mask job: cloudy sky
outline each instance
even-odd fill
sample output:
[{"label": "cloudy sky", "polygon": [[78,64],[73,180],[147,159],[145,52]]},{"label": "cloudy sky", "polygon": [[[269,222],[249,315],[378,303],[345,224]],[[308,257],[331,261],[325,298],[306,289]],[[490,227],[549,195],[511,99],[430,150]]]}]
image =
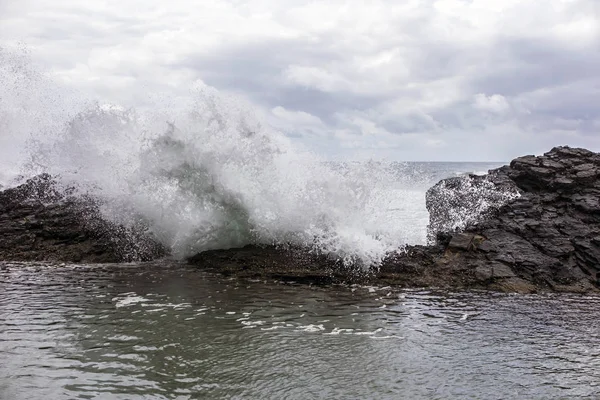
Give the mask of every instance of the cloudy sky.
[{"label": "cloudy sky", "polygon": [[600,0],[407,0],[403,1],[215,0],[89,0],[0,0],[0,47],[27,47],[32,59],[57,80],[105,101],[144,108],[151,92],[185,97],[194,84],[202,83],[249,100],[269,121],[298,143],[331,158],[383,158],[401,160],[507,160],[522,154],[541,153],[560,143],[600,150]]}]

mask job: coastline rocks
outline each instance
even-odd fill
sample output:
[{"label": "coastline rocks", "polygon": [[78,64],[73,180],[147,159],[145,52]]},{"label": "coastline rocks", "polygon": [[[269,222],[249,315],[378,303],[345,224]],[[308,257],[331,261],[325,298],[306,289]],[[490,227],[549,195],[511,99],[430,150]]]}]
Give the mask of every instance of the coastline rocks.
[{"label": "coastline rocks", "polygon": [[[496,179],[498,191],[504,191],[512,184],[521,194],[498,208],[493,208],[479,221],[467,226],[459,233],[435,232],[439,244],[443,244],[447,247],[437,263],[452,268],[467,264],[474,278],[473,284],[501,290],[531,291],[536,289],[575,292],[598,291],[600,274],[600,155],[584,149],[564,147],[557,147],[542,156],[526,156],[515,159],[507,166],[492,171],[487,175]],[[447,213],[461,214],[460,206]]]},{"label": "coastline rocks", "polygon": [[600,292],[600,155],[584,149],[557,147],[542,156],[525,156],[513,160],[510,165],[490,171],[488,175],[445,179],[427,192],[427,206],[430,212],[429,246],[407,246],[404,251],[389,255],[378,269],[369,274],[357,273],[323,256],[307,256],[306,251],[251,246],[240,249],[220,250],[202,253],[188,260],[191,264],[236,276],[322,282],[366,281],[379,284],[391,284],[406,287],[428,287],[488,289],[509,292],[561,291],[568,292]]},{"label": "coastline rocks", "polygon": [[151,260],[165,255],[167,251],[146,232],[143,226],[128,228],[106,221],[101,217],[98,204],[90,198],[73,196],[71,191],[61,192],[57,190],[56,183],[49,175],[44,174],[28,180],[25,184],[0,192],[0,260],[23,261],[37,260],[75,262],[91,262],[95,263],[140,261]]}]

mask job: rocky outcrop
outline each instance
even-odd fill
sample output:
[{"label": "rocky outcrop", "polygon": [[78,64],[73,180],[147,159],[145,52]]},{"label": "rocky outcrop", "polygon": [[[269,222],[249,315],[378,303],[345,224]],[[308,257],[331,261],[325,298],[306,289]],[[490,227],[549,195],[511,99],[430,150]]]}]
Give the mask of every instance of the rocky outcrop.
[{"label": "rocky outcrop", "polygon": [[[559,291],[596,291],[599,285],[600,253],[600,154],[583,149],[564,147],[557,147],[542,156],[526,156],[515,159],[507,166],[490,172],[489,177],[495,182],[499,192],[517,190],[520,195],[498,207],[492,207],[478,220],[470,220],[460,233],[436,231],[438,244],[445,247],[444,253],[435,263],[441,267],[455,269],[466,265],[475,285],[506,290],[516,289],[525,290],[543,289]],[[460,190],[455,193],[457,208],[445,211],[451,214],[460,214]],[[430,209],[434,224],[439,215],[435,209]],[[470,192],[465,200],[470,201]]]},{"label": "rocky outcrop", "polygon": [[166,255],[166,249],[154,240],[142,225],[134,227],[126,227],[111,223],[102,218],[97,202],[89,198],[73,195],[72,191],[59,191],[54,180],[48,175],[40,175],[17,187],[0,192],[0,260],[38,260],[84,262],[122,262],[154,259]]},{"label": "rocky outcrop", "polygon": [[248,247],[241,249],[220,250],[202,253],[190,260],[194,265],[238,276],[321,282],[358,280],[412,287],[472,288],[522,292],[545,291],[599,292],[600,246],[600,155],[583,149],[557,147],[542,156],[526,156],[515,159],[511,164],[489,172],[487,176],[473,176],[445,179],[427,193],[427,206],[430,212],[429,236],[431,243],[427,246],[409,246],[404,251],[389,255],[379,268],[369,274],[347,268],[323,256],[307,255],[306,250]]}]

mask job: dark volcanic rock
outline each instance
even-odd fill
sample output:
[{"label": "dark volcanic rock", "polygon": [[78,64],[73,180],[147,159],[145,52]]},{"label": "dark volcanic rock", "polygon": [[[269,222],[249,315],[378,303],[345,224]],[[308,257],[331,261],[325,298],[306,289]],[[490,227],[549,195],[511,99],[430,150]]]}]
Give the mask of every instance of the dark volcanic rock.
[{"label": "dark volcanic rock", "polygon": [[[542,156],[525,156],[513,160],[510,165],[490,172],[489,176],[503,183],[495,185],[500,193],[512,185],[516,187],[521,195],[498,208],[493,208],[476,222],[466,226],[460,234],[451,234],[450,244],[438,262],[454,267],[466,265],[475,270],[479,278],[487,278],[488,287],[509,290],[516,285],[529,286],[533,288],[561,291],[578,291],[597,290],[599,286],[600,250],[600,155],[584,149],[557,147]],[[470,236],[480,242],[472,246],[452,246],[453,242],[466,243]],[[463,211],[458,207],[444,212],[458,216]],[[432,212],[432,230],[439,228]],[[453,196],[460,199],[461,195],[458,190]]]},{"label": "dark volcanic rock", "polygon": [[266,278],[289,282],[322,284],[358,282],[362,283],[375,282],[381,284],[392,284],[407,287],[443,286],[450,287],[463,287],[469,281],[457,270],[440,268],[435,264],[444,251],[442,246],[412,246],[407,251],[392,254],[384,261],[380,269],[367,271],[359,267],[346,267],[339,259],[316,254],[301,248],[292,247],[258,246],[249,245],[244,248],[206,251],[188,259],[189,263],[224,275],[245,278]]},{"label": "dark volcanic rock", "polygon": [[41,175],[18,187],[0,192],[0,260],[35,260],[89,262],[113,262],[147,260],[155,259],[166,254],[166,250],[149,235],[142,226],[128,228],[108,222],[101,217],[97,203],[89,198],[73,196],[69,191],[63,192],[57,190],[56,183],[49,175]]},{"label": "dark volcanic rock", "polygon": [[198,265],[203,268],[224,274],[247,278],[266,278],[303,283],[314,283],[325,284],[343,281],[348,279],[349,273],[338,260],[330,259],[323,255],[318,255],[310,252],[305,249],[291,247],[261,246],[249,245],[239,249],[213,250],[202,252],[188,259],[191,264]]}]

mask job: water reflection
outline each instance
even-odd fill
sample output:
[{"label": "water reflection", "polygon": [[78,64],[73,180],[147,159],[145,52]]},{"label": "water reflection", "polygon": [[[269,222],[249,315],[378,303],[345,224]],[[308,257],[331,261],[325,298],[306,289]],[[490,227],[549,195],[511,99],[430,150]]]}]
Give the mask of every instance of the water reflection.
[{"label": "water reflection", "polygon": [[378,287],[342,287],[326,288],[226,279],[177,265],[84,267],[3,264],[0,280],[0,399],[50,398],[55,399],[125,398],[129,399],[250,398],[481,398],[594,398],[600,389],[598,298],[578,296],[520,296],[483,293],[439,293],[428,291],[402,291]]}]

